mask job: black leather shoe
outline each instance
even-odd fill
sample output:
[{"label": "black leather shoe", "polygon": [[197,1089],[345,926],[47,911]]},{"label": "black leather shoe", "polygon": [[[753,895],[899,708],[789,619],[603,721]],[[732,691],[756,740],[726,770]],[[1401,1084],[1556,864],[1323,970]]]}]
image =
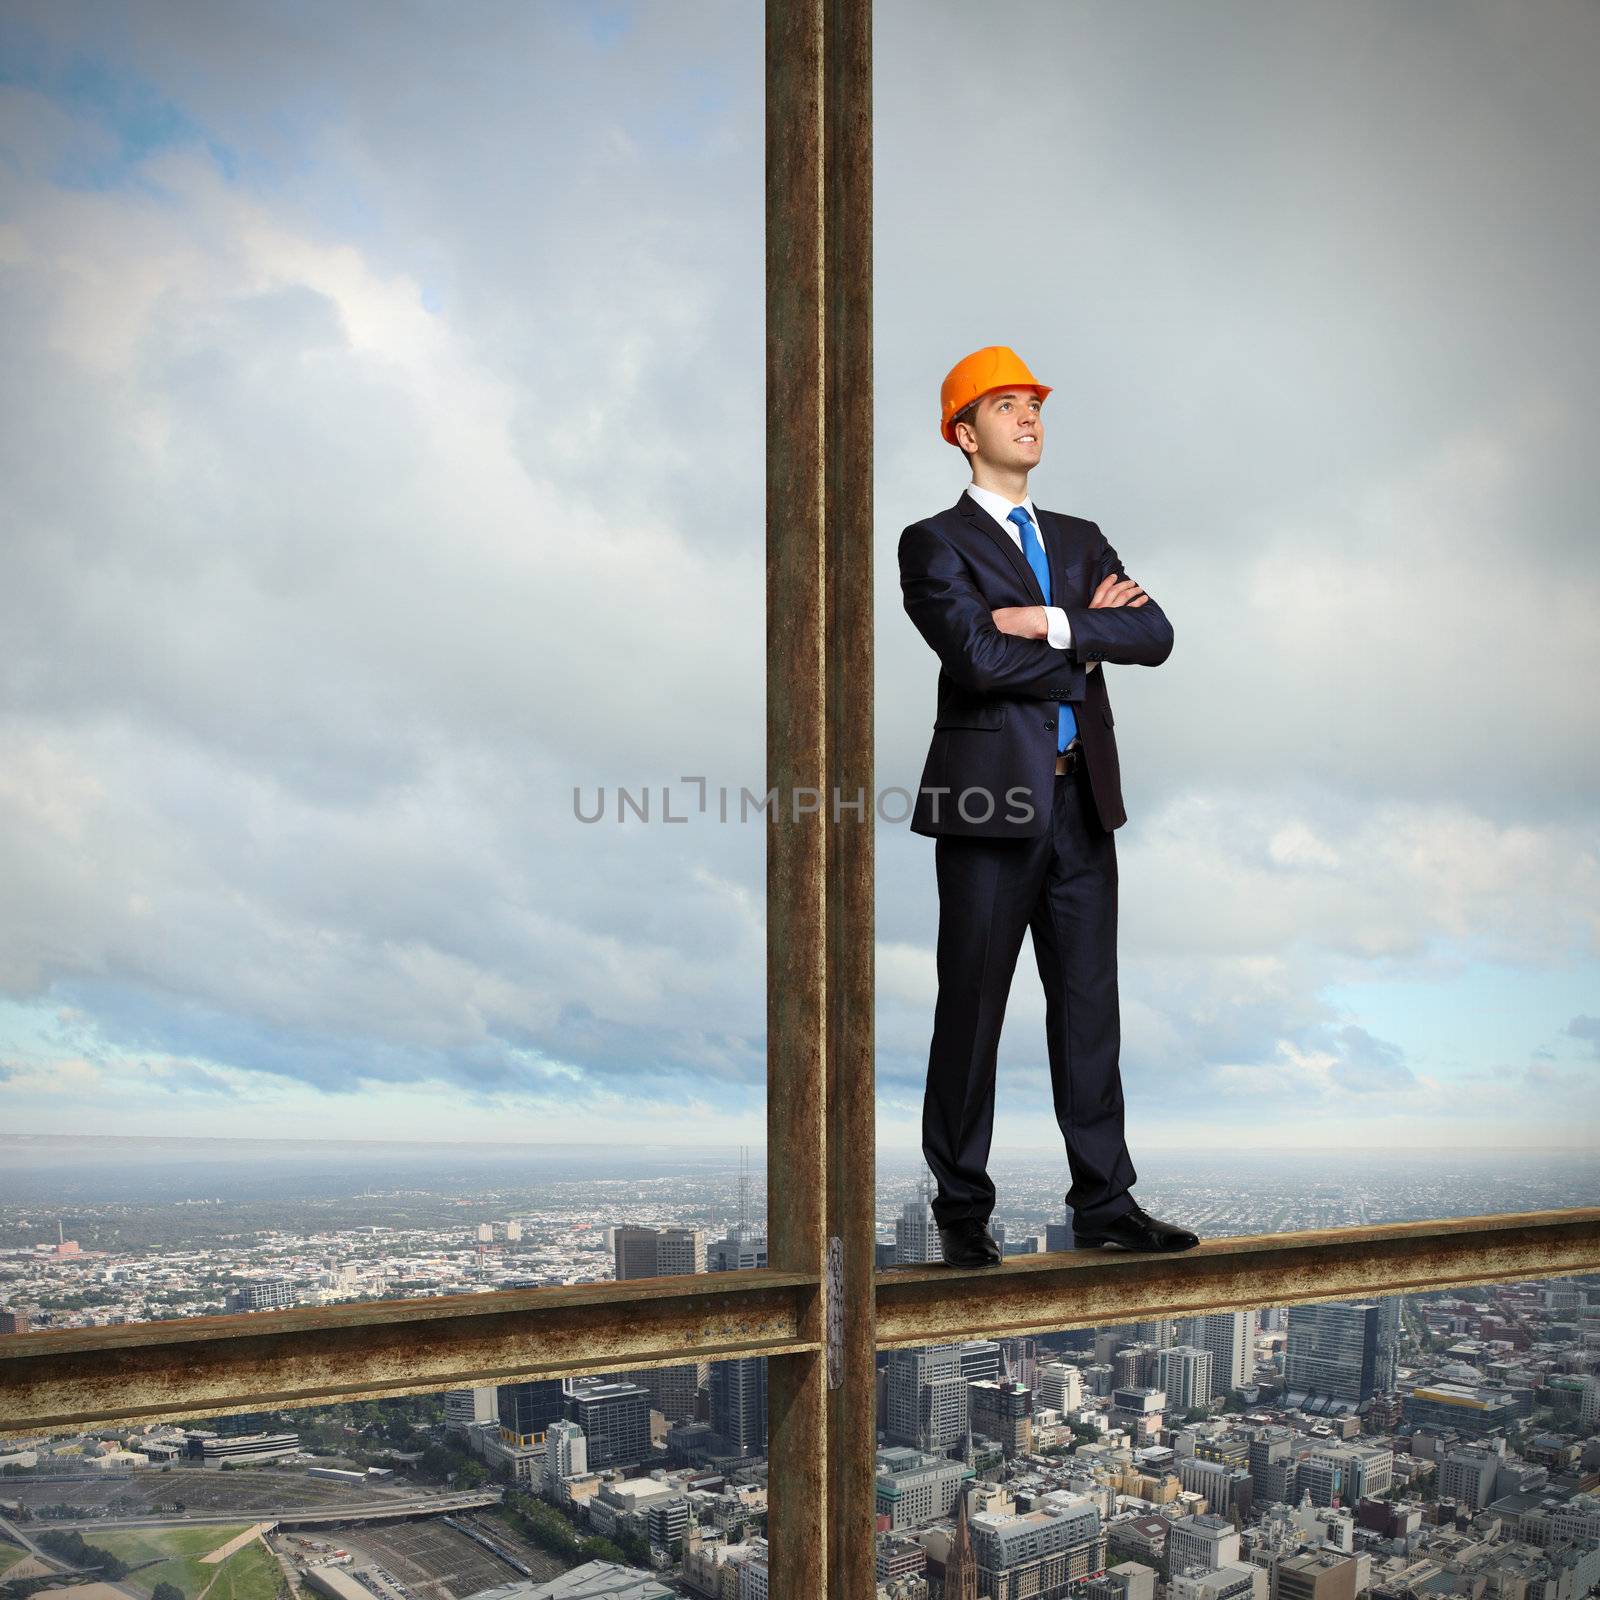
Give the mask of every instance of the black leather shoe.
[{"label": "black leather shoe", "polygon": [[998,1264],[1002,1253],[984,1221],[974,1217],[961,1219],[938,1228],[944,1263],[953,1267],[974,1268]]},{"label": "black leather shoe", "polygon": [[1200,1241],[1194,1232],[1150,1216],[1135,1203],[1129,1211],[1089,1231],[1080,1232],[1074,1227],[1073,1238],[1074,1248],[1093,1248],[1109,1244],[1128,1250],[1143,1251],[1175,1251],[1195,1247]]}]

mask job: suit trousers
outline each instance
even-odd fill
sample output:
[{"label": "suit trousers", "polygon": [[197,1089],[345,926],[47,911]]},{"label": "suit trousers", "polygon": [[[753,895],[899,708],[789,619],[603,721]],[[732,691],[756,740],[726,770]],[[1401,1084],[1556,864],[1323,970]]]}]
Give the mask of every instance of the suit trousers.
[{"label": "suit trousers", "polygon": [[923,1114],[923,1151],[939,1188],[931,1207],[939,1226],[970,1216],[986,1222],[995,1205],[995,1188],[986,1171],[992,1138],[997,1054],[1003,1019],[1024,930],[1029,928],[1046,1001],[1046,1030],[1055,1115],[1065,1142],[1072,1184],[1063,1198],[1080,1228],[1097,1227],[1130,1208],[1136,1175],[1124,1138],[1116,945],[1118,881],[1114,834],[1100,827],[1082,762],[1076,773],[1055,775],[1050,826],[1037,838],[1005,839],[941,835],[934,840],[939,901],[938,988]]}]

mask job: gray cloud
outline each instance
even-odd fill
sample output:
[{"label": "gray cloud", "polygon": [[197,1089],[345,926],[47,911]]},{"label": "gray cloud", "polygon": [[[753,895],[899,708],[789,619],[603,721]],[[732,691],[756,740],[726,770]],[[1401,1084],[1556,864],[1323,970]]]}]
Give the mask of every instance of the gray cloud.
[{"label": "gray cloud", "polygon": [[[640,8],[596,39],[587,8],[493,6],[450,21],[419,7],[319,15],[171,3],[127,13],[45,4],[13,7],[7,25],[34,73],[0,89],[0,319],[9,351],[0,658],[0,992],[83,1014],[59,1039],[75,1060],[123,1048],[326,1089],[447,1081],[466,1094],[761,1094],[765,1045],[761,827],[580,827],[569,814],[574,783],[760,783],[764,711],[761,19],[750,7]],[[1425,985],[1459,959],[1550,962],[1596,951],[1593,453],[1597,345],[1584,266],[1600,243],[1587,193],[1597,19],[1586,9],[1431,8],[1089,5],[1029,15],[1024,73],[970,8],[888,3],[876,8],[876,719],[881,784],[914,783],[932,714],[934,662],[900,609],[893,554],[901,526],[955,499],[964,475],[933,432],[939,378],[970,347],[1009,341],[1052,383],[1039,500],[1097,521],[1174,618],[1180,645],[1162,671],[1111,670],[1131,823],[1119,836],[1129,1088],[1172,1104],[1270,1105],[1281,1085],[1366,1103],[1379,1085],[1419,1086],[1428,1069],[1322,997],[1375,971]],[[879,1088],[890,1104],[919,1097],[932,1002],[933,871],[926,841],[880,831]],[[1008,1072],[1039,1058],[1043,1007],[1024,951],[1005,1045]],[[175,106],[196,136],[142,144],[127,96]],[[60,89],[86,58],[108,77],[98,97]],[[164,1087],[239,1086],[199,1064]]]}]

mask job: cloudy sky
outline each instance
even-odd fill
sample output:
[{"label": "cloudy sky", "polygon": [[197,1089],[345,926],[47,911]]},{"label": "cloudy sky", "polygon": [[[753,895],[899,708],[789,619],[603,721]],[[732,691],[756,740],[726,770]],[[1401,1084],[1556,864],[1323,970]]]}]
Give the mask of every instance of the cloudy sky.
[{"label": "cloudy sky", "polygon": [[[761,784],[764,655],[761,8],[752,4],[259,5],[22,3],[0,12],[0,320],[8,353],[0,467],[0,1124],[16,1131],[762,1144],[765,1130],[763,828],[736,800]],[[1592,5],[1092,3],[1033,8],[1009,39],[972,5],[888,0],[875,10],[877,723],[880,784],[915,784],[931,724],[936,664],[900,608],[894,547],[904,524],[954,501],[967,474],[935,430],[941,376],[975,346],[1008,342],[1052,385],[1036,499],[1096,521],[1175,623],[1176,649],[1161,669],[1110,668],[1129,821],[1120,832],[1123,1061],[1132,1147],[1592,1143],[1600,1075],[1596,401],[1600,13]],[[933,844],[894,825],[879,829],[879,1146],[915,1150],[935,984]],[[1053,1141],[1037,973],[1025,944],[1002,1045],[995,1154]],[[573,800],[623,785],[654,790],[651,820],[579,822]]]}]

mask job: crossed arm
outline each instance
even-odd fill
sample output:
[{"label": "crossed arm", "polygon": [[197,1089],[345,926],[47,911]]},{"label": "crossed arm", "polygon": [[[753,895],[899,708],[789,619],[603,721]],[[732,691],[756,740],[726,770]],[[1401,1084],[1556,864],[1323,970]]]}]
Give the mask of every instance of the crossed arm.
[{"label": "crossed arm", "polygon": [[949,543],[923,524],[912,524],[900,536],[899,559],[904,607],[950,677],[972,690],[1068,699],[1080,665],[1106,661],[1157,666],[1171,653],[1173,629],[1158,604],[1126,575],[1116,551],[1101,536],[1090,605],[1065,608],[1072,635],[1070,648],[1062,651],[1048,644],[1046,608],[1038,606],[992,609],[973,583],[963,558]]}]

